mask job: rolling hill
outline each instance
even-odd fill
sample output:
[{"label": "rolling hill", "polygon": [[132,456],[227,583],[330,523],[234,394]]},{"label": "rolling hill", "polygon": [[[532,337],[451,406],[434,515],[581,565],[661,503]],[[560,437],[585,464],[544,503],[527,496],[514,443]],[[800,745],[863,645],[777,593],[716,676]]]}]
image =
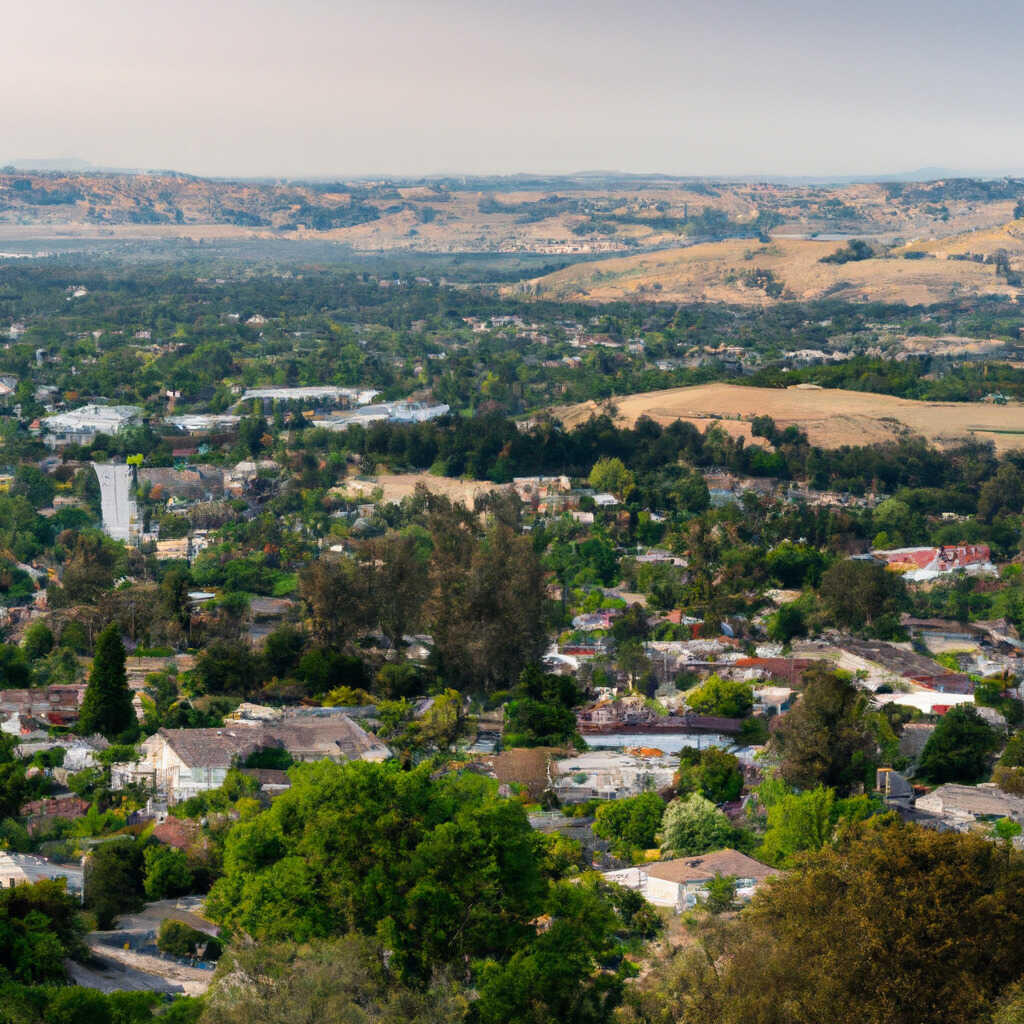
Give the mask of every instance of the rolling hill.
[{"label": "rolling hill", "polygon": [[[643,415],[665,425],[678,419],[694,422],[701,430],[715,421],[730,433],[750,437],[750,422],[756,415],[769,415],[781,429],[794,424],[806,432],[812,443],[825,448],[888,442],[906,434],[919,434],[938,446],[950,446],[969,438],[993,442],[998,451],[1024,448],[1024,403],[993,404],[921,402],[879,394],[800,385],[784,389],[769,389],[719,383],[635,394],[614,399],[617,423],[630,426]],[[552,414],[570,428],[600,411],[594,401],[553,409]]]}]

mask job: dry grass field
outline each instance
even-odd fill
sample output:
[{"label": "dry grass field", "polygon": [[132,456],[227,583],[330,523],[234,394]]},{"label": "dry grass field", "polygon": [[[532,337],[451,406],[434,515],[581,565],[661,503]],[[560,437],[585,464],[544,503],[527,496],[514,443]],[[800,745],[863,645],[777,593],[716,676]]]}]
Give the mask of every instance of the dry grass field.
[{"label": "dry grass field", "polygon": [[486,481],[470,481],[454,478],[435,476],[425,472],[410,474],[380,474],[369,480],[350,478],[340,489],[351,495],[369,497],[379,488],[385,502],[398,503],[413,494],[417,484],[423,484],[432,493],[446,496],[454,502],[460,502],[472,508],[476,497],[502,487]]},{"label": "dry grass field", "polygon": [[[696,423],[702,430],[713,419],[732,434],[749,436],[750,420],[757,415],[770,415],[781,429],[793,424],[805,431],[812,443],[824,447],[881,443],[909,433],[921,435],[938,446],[948,446],[969,437],[993,442],[998,451],[1024,448],[1024,403],[993,404],[981,403],[939,403],[915,401],[873,393],[800,386],[779,390],[720,383],[636,394],[616,399],[617,422],[630,426],[643,415],[665,424],[681,419]],[[568,427],[587,420],[597,409],[593,402],[551,410]]]},{"label": "dry grass field", "polygon": [[[739,239],[577,264],[530,282],[541,297],[560,299],[586,299],[602,302],[634,298],[658,301],[715,301],[746,305],[765,305],[780,301],[832,298],[848,301],[873,301],[930,304],[961,296],[1016,295],[1021,292],[996,274],[994,265],[947,258],[946,242],[929,242],[914,246],[933,254],[921,259],[895,257],[837,264],[819,262],[841,247],[836,241],[775,239],[768,243]],[[957,236],[961,251],[988,251],[969,248],[972,239],[979,247],[987,236],[1002,237],[1003,229]]]}]

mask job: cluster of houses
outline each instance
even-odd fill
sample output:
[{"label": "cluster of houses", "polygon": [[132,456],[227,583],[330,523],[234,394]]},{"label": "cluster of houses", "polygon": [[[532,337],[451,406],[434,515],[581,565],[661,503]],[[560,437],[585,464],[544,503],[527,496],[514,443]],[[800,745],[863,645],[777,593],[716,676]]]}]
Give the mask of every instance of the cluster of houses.
[{"label": "cluster of houses", "polygon": [[[316,426],[331,430],[343,430],[353,425],[368,425],[379,422],[412,423],[434,419],[449,413],[449,406],[440,403],[430,404],[409,400],[372,404],[380,392],[373,389],[326,386],[252,388],[240,393],[239,401],[262,402],[266,407],[276,403],[313,404],[313,410],[302,414]],[[74,409],[55,411],[32,424],[33,432],[39,435],[50,448],[57,449],[73,444],[88,445],[100,435],[115,436],[127,428],[147,422],[145,412],[138,406],[109,404],[101,399]],[[169,415],[160,421],[172,434],[195,438],[229,434],[237,429],[240,417],[231,413],[193,413]]]}]

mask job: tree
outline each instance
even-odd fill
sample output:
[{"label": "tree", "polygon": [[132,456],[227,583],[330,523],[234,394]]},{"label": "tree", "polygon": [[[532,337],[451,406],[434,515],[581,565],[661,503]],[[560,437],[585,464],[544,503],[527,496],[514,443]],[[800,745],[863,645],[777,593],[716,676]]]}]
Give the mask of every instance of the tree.
[{"label": "tree", "polygon": [[193,874],[187,856],[181,851],[170,847],[157,845],[149,847],[144,851],[145,876],[144,881],[144,890],[148,900],[160,900],[189,893],[193,883]]},{"label": "tree", "polygon": [[768,808],[767,829],[760,855],[771,864],[782,864],[798,852],[821,849],[830,839],[833,831],[832,814],[835,794],[833,790],[820,786],[800,794],[787,794]]},{"label": "tree", "polygon": [[137,842],[129,837],[104,843],[93,849],[86,859],[84,902],[86,907],[95,913],[100,929],[111,929],[120,915],[140,910],[143,905],[143,855]]},{"label": "tree", "polygon": [[744,781],[743,772],[737,757],[715,746],[711,746],[702,751],[696,774],[697,787],[701,795],[714,803],[719,804],[737,800],[742,792]]},{"label": "tree", "polygon": [[820,595],[828,613],[838,625],[857,630],[867,627],[883,615],[899,613],[906,602],[906,588],[899,576],[877,563],[854,559],[839,560],[823,574],[820,587]]},{"label": "tree", "polygon": [[507,525],[496,519],[478,541],[458,512],[447,511],[432,518],[433,551],[431,565],[432,596],[428,606],[436,658],[447,679],[467,690],[492,690],[512,688],[525,666],[539,661],[545,641],[543,572],[529,536],[517,536]]},{"label": "tree", "polygon": [[[316,941],[299,947],[292,943],[235,944],[228,948],[221,961],[222,966],[204,1000],[203,1024],[236,1024],[259,1021],[265,1024],[298,1024],[305,1019],[357,1024],[460,1024],[467,1019],[471,997],[440,968],[428,986],[405,986],[392,968],[379,940],[351,933],[337,939]],[[242,986],[231,980],[239,976],[250,980]]]},{"label": "tree", "polygon": [[211,918],[233,929],[242,929],[260,941],[283,939],[300,942],[340,935],[351,930],[381,937],[392,951],[395,970],[424,979],[445,963],[464,964],[467,957],[506,957],[534,930],[531,923],[542,907],[544,884],[539,871],[541,850],[520,803],[497,798],[495,784],[475,775],[445,775],[432,779],[430,764],[405,772],[396,765],[353,762],[343,765],[325,761],[293,767],[291,788],[252,821],[236,823],[226,838],[223,877],[215,885],[206,904]]},{"label": "tree", "polygon": [[24,635],[22,642],[22,647],[29,661],[34,661],[47,655],[53,649],[54,643],[53,633],[44,621],[36,621],[29,626]]},{"label": "tree", "polygon": [[258,663],[249,646],[240,640],[214,640],[201,652],[194,671],[195,679],[204,692],[211,694],[228,694],[245,695],[251,693],[256,686],[258,675]]},{"label": "tree", "polygon": [[781,760],[781,775],[786,782],[798,788],[809,789],[820,783],[844,795],[856,784],[863,781],[872,761],[876,748],[865,720],[867,698],[844,673],[830,672],[823,668],[815,668],[804,673],[805,688],[795,707],[779,720],[779,725],[772,735],[771,744]]},{"label": "tree", "polygon": [[[6,978],[29,984],[64,981],[65,976],[64,959],[69,956],[81,956],[85,952],[82,937],[84,932],[78,912],[78,900],[69,894],[63,881],[42,881],[29,885],[22,885],[0,890],[0,986]],[[6,1008],[0,995],[0,1007]]]},{"label": "tree", "polygon": [[687,706],[699,714],[711,715],[734,718],[743,718],[751,712],[753,705],[753,689],[751,684],[740,681],[726,680],[712,673],[702,685],[690,691],[686,697]]},{"label": "tree", "polygon": [[417,540],[412,536],[393,534],[370,542],[366,548],[367,585],[370,613],[394,650],[399,647],[404,635],[415,632],[421,621],[425,602],[429,592],[429,578],[426,563],[419,558]]},{"label": "tree", "polygon": [[800,601],[783,603],[770,619],[767,628],[768,635],[771,640],[785,644],[790,643],[795,637],[803,635],[807,632],[806,620]]},{"label": "tree", "polygon": [[616,856],[631,858],[633,851],[650,849],[654,846],[665,809],[665,803],[657,793],[645,793],[636,796],[600,803],[596,809],[593,830],[596,835],[612,842],[612,849]]},{"label": "tree", "polygon": [[684,799],[675,799],[666,808],[662,822],[663,839],[662,852],[671,856],[688,856],[700,854],[728,846],[735,841],[735,830],[725,815],[702,795],[695,793]]},{"label": "tree", "polygon": [[137,723],[125,669],[125,650],[117,624],[111,623],[102,631],[97,639],[91,673],[80,710],[78,729],[83,736],[99,732],[110,739],[130,731]]},{"label": "tree", "polygon": [[855,827],[841,848],[826,847],[804,859],[801,868],[772,879],[733,926],[709,930],[698,947],[678,954],[669,967],[637,993],[633,1011],[625,1021],[672,1021],[681,1024],[748,1024],[752,1021],[845,1024],[986,1024],[997,1000],[1020,976],[1019,945],[1024,939],[1024,858],[979,836],[945,833],[879,819]]},{"label": "tree", "polygon": [[600,492],[609,492],[613,494],[621,501],[625,502],[635,488],[635,479],[633,473],[627,469],[622,460],[617,457],[608,458],[603,456],[593,467],[589,475],[589,482],[591,487]]},{"label": "tree", "polygon": [[986,723],[971,705],[958,705],[947,712],[941,719],[925,745],[918,766],[918,775],[933,783],[954,782],[976,783],[987,774],[990,756],[997,746],[998,738],[994,729]]},{"label": "tree", "polygon": [[706,885],[702,902],[704,907],[711,913],[715,915],[735,909],[736,905],[736,876],[726,875],[716,872],[715,876]]},{"label": "tree", "polygon": [[0,644],[0,685],[7,688],[27,688],[31,683],[31,669],[24,650],[12,644]]},{"label": "tree", "polygon": [[322,558],[309,563],[299,576],[300,594],[310,607],[315,638],[324,647],[342,646],[368,619],[365,580],[353,560],[329,559]]}]

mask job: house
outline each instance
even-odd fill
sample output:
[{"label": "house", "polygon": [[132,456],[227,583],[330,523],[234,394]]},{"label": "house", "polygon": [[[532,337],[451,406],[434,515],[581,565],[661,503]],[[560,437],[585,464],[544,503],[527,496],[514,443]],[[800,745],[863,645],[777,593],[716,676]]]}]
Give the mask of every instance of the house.
[{"label": "house", "polygon": [[680,858],[604,873],[604,878],[640,892],[649,903],[679,912],[695,907],[703,897],[708,885],[717,875],[732,876],[735,880],[737,898],[747,901],[759,885],[781,872],[732,849],[724,849],[696,857]]},{"label": "house", "polygon": [[64,879],[70,892],[81,894],[83,890],[83,869],[78,866],[61,864],[33,855],[0,851],[0,888],[11,888],[20,884],[32,884],[39,881]]},{"label": "house", "polygon": [[218,728],[186,729],[162,729],[142,743],[140,760],[111,766],[112,788],[119,789],[132,782],[147,785],[171,804],[219,787],[224,781],[231,767],[259,749],[284,748],[297,761],[328,759],[338,762],[354,760],[383,761],[391,755],[388,748],[360,727],[347,714],[333,714],[323,717],[294,714],[267,721],[240,720]]},{"label": "house", "polygon": [[605,751],[588,751],[571,757],[553,761],[549,765],[548,772],[550,788],[562,803],[581,803],[590,799],[616,799],[638,795],[647,791],[657,791],[671,787],[678,765],[678,756],[665,756],[659,752],[653,756]]},{"label": "house", "polygon": [[890,570],[901,573],[906,580],[913,582],[929,581],[957,572],[979,575],[995,574],[996,570],[991,561],[990,548],[984,544],[965,544],[956,545],[941,545],[937,547],[913,547],[871,551],[872,556],[883,561]]},{"label": "house", "polygon": [[101,405],[91,404],[67,412],[45,417],[41,424],[45,434],[44,441],[52,448],[62,447],[71,444],[89,444],[100,434],[114,436],[126,427],[141,422],[142,411],[139,407],[126,405]]},{"label": "house", "polygon": [[1024,798],[1006,793],[991,782],[975,786],[947,783],[918,798],[915,805],[917,809],[943,818],[957,824],[966,825],[981,820],[993,821],[1006,816],[1024,824]]},{"label": "house", "polygon": [[86,688],[85,684],[54,684],[44,688],[0,690],[0,719],[16,716],[38,718],[50,725],[69,725],[77,721],[79,710]]},{"label": "house", "polygon": [[778,715],[788,710],[792,706],[797,692],[788,687],[767,687],[754,688],[753,692],[754,700],[754,712],[766,715]]}]

